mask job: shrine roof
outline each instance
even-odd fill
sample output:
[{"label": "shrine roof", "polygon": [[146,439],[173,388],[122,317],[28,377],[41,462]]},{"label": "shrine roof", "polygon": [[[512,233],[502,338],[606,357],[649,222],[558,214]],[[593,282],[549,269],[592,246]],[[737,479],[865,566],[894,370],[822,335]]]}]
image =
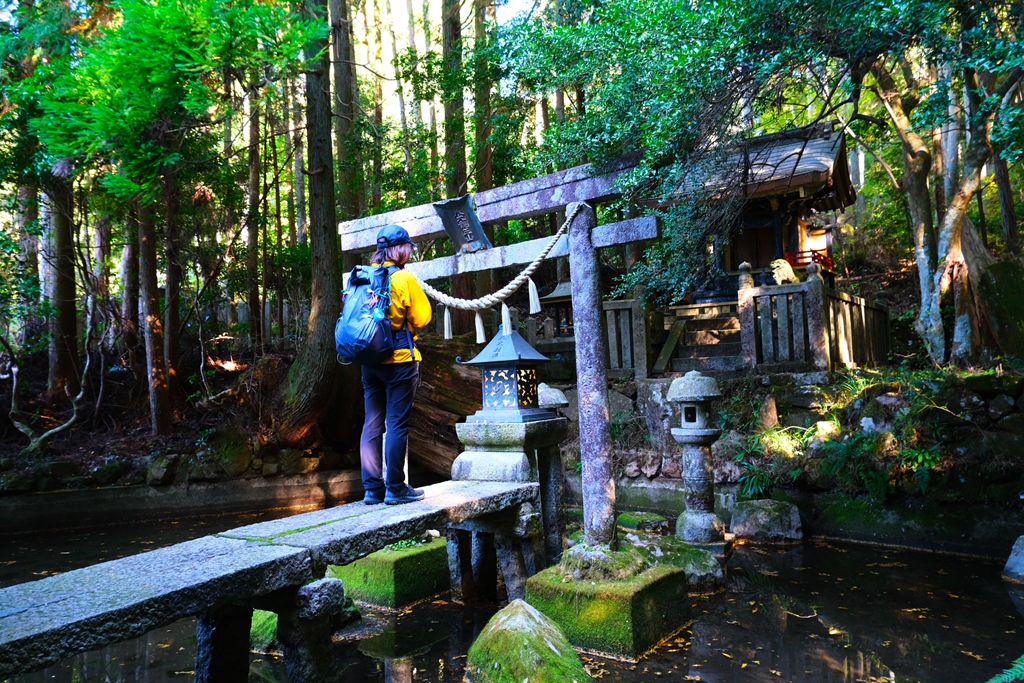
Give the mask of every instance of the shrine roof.
[{"label": "shrine roof", "polygon": [[691,179],[702,174],[698,170],[685,185],[691,188],[699,184],[714,193],[725,195],[739,195],[749,198],[787,196],[807,199],[813,208],[822,211],[840,209],[853,204],[856,196],[850,177],[846,153],[845,135],[834,121],[746,139],[735,143],[726,154],[706,163],[712,168],[703,175],[703,182]]}]

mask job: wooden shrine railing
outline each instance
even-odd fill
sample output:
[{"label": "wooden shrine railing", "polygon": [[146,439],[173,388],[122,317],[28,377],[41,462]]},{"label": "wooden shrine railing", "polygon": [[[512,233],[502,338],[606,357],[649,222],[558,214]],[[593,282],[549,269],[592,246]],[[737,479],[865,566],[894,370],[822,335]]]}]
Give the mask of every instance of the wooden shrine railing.
[{"label": "wooden shrine railing", "polygon": [[[649,315],[644,311],[639,299],[603,301],[604,324],[603,329],[608,345],[608,363],[607,368],[609,377],[630,377],[641,379],[648,377],[650,372],[651,342]],[[541,321],[531,318],[526,321],[526,340],[542,354],[572,352],[575,347],[575,336],[556,333],[554,320],[550,318]]]},{"label": "wooden shrine railing", "polygon": [[805,282],[775,286],[743,287],[738,291],[742,352],[745,364],[751,368],[770,368],[782,371],[811,367],[820,370],[871,366],[886,362],[889,350],[889,320],[887,308],[883,305],[869,303],[865,299],[825,287],[816,263],[808,267],[808,278]]}]

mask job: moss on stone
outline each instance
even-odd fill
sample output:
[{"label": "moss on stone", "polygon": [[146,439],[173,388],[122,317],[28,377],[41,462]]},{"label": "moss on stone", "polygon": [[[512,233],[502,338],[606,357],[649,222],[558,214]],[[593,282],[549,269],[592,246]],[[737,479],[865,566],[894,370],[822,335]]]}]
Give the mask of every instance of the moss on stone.
[{"label": "moss on stone", "polygon": [[620,581],[576,581],[564,579],[557,567],[544,570],[527,580],[526,601],[559,625],[573,646],[621,657],[636,658],[689,622],[688,584],[685,573],[681,569],[664,565],[651,568],[632,578]]},{"label": "moss on stone", "polygon": [[995,333],[1002,351],[1005,355],[1024,356],[1024,297],[1020,297],[1020,284],[1024,279],[1024,266],[1013,259],[994,263],[983,271],[980,284],[981,295],[988,304],[989,321]]},{"label": "moss on stone", "polygon": [[470,649],[467,658],[465,680],[469,683],[521,683],[526,680],[535,683],[581,683],[592,680],[564,635],[555,623],[525,602],[516,600],[493,616]]},{"label": "moss on stone", "polygon": [[607,546],[589,546],[584,543],[578,543],[565,551],[556,569],[566,580],[581,581],[607,581],[624,580],[637,575],[646,569],[647,565],[642,556],[631,546],[626,546],[617,550],[613,550]]},{"label": "moss on stone", "polygon": [[450,588],[447,559],[446,545],[443,539],[433,538],[429,542],[402,548],[387,548],[344,566],[329,565],[327,576],[341,579],[345,584],[346,593],[358,601],[390,608],[402,607],[431,597]]},{"label": "moss on stone", "polygon": [[667,521],[663,516],[650,512],[641,512],[628,511],[618,514],[616,521],[616,525],[621,529],[632,531],[657,531],[663,528],[667,529]]},{"label": "moss on stone", "polygon": [[277,639],[277,613],[261,610],[254,610],[252,618],[250,633],[250,646],[253,651],[261,653],[280,652],[281,646]]},{"label": "moss on stone", "polygon": [[628,534],[619,543],[630,543],[642,555],[649,566],[657,566],[661,565],[677,567],[685,572],[691,588],[708,591],[718,587],[725,576],[719,562],[709,550],[691,545],[674,536],[664,536],[642,533],[640,534]]}]

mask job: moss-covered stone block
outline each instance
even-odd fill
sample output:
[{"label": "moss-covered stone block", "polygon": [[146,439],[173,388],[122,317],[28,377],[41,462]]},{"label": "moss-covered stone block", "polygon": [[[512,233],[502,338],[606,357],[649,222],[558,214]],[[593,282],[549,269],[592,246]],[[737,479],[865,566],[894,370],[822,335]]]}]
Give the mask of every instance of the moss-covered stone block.
[{"label": "moss-covered stone block", "polygon": [[389,547],[344,566],[329,565],[327,576],[342,579],[347,595],[360,602],[391,608],[399,608],[434,596],[450,588],[447,552],[445,541],[440,538],[432,538],[429,542],[412,544],[406,547]]},{"label": "moss-covered stone block", "polygon": [[616,520],[616,525],[621,529],[627,531],[634,531],[658,533],[668,534],[668,525],[667,521],[663,516],[650,512],[642,512],[626,511],[619,514]]},{"label": "moss-covered stone block", "polygon": [[277,638],[277,627],[278,617],[275,612],[254,609],[251,623],[250,634],[250,646],[252,651],[260,653],[281,653],[282,647]]},{"label": "moss-covered stone block", "polygon": [[546,569],[527,580],[526,601],[556,623],[573,645],[587,650],[632,659],[637,658],[689,622],[688,584],[685,572],[678,567],[656,566],[628,579],[615,581],[564,581],[557,567]]},{"label": "moss-covered stone block", "polygon": [[492,617],[470,649],[467,658],[465,677],[466,683],[521,683],[526,680],[535,683],[581,683],[592,680],[565,636],[554,622],[522,600],[515,600]]},{"label": "moss-covered stone block", "polygon": [[709,550],[691,545],[675,537],[644,533],[630,533],[620,540],[620,544],[629,543],[640,553],[649,566],[665,565],[681,568],[686,574],[690,591],[709,592],[719,588],[724,580],[724,574],[721,564]]}]

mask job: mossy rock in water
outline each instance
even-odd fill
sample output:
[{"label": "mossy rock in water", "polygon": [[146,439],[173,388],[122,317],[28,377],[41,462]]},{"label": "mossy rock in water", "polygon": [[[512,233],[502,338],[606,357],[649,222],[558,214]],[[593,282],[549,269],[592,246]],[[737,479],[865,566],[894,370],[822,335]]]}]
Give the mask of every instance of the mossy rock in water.
[{"label": "mossy rock in water", "polygon": [[465,678],[467,683],[521,683],[526,680],[532,683],[581,683],[592,680],[567,639],[554,622],[522,600],[515,600],[492,617],[470,649],[467,658]]},{"label": "mossy rock in water", "polygon": [[731,530],[737,537],[757,542],[795,542],[803,540],[803,533],[799,511],[796,505],[789,502],[773,500],[752,500],[737,503],[732,516]]},{"label": "mossy rock in water", "polygon": [[450,584],[446,544],[443,539],[433,538],[424,543],[414,542],[396,544],[344,566],[329,565],[327,576],[338,578],[344,582],[346,593],[357,601],[390,608],[399,608],[434,596],[448,589]]},{"label": "mossy rock in water", "polygon": [[650,568],[626,580],[612,581],[576,581],[564,578],[558,567],[548,568],[527,580],[526,601],[555,622],[574,646],[588,650],[631,659],[637,658],[685,625],[690,619],[687,577],[681,568],[662,565]]},{"label": "mossy rock in water", "polygon": [[681,568],[686,574],[691,590],[702,591],[711,591],[720,587],[724,579],[723,569],[711,551],[688,544],[677,537],[643,533],[630,533],[619,539],[620,546],[625,543],[631,544],[644,558],[650,566],[666,565]]}]

